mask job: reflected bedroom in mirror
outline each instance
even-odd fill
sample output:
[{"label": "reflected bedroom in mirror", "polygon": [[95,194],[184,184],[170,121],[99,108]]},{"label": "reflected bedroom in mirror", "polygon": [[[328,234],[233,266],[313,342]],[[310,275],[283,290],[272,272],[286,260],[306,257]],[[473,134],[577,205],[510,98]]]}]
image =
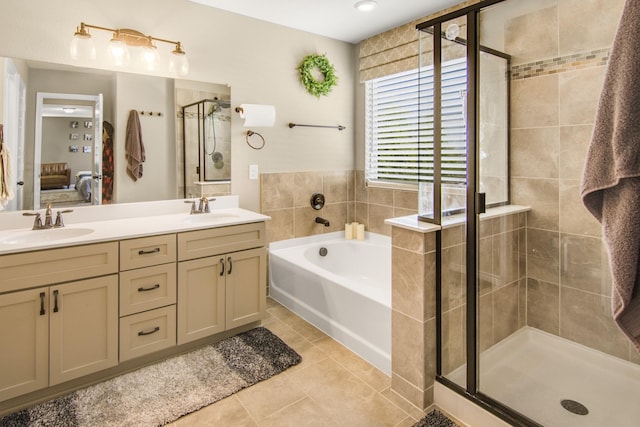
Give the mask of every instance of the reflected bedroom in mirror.
[{"label": "reflected bedroom in mirror", "polygon": [[[231,164],[231,134],[230,89],[229,85],[85,68],[0,57],[1,94],[0,121],[3,126],[4,148],[9,155],[6,160],[8,196],[0,196],[0,211],[40,209],[50,203],[55,207],[80,206],[157,200],[230,194]],[[125,143],[128,115],[135,110],[138,114],[145,155],[142,177],[134,182],[126,173]]]}]

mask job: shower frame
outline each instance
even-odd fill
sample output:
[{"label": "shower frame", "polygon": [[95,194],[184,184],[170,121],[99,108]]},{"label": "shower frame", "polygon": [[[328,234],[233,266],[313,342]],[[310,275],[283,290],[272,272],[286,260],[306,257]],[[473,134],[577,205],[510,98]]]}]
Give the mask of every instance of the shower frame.
[{"label": "shower frame", "polygon": [[[478,334],[478,309],[479,303],[478,280],[479,250],[479,215],[485,208],[484,195],[478,191],[479,175],[479,111],[480,51],[487,49],[479,45],[479,12],[484,8],[499,3],[505,0],[485,0],[478,3],[421,23],[416,26],[417,30],[434,34],[442,34],[441,28],[443,23],[466,15],[467,31],[466,49],[467,69],[467,170],[466,205],[466,375],[466,388],[442,375],[442,306],[441,231],[436,231],[436,377],[436,381],[514,426],[541,427],[541,425],[506,405],[481,392],[478,386],[479,373]],[[434,67],[440,67],[440,37],[434,37]],[[439,208],[439,188],[436,192],[436,177],[434,177],[434,208]],[[438,135],[434,135],[434,152],[439,144]],[[438,222],[440,215],[434,211],[435,219],[428,222]],[[434,111],[438,111],[440,106],[435,104]],[[491,54],[501,54],[490,49]],[[434,75],[440,72],[434,69]]]},{"label": "shower frame", "polygon": [[230,179],[224,179],[206,180],[206,163],[203,159],[206,154],[205,142],[207,137],[205,123],[207,115],[206,107],[207,103],[212,104],[220,104],[222,101],[216,97],[212,99],[203,99],[181,107],[182,117],[183,158],[184,160],[183,174],[184,184],[184,197],[188,198],[187,189],[188,188],[187,181],[187,146],[189,142],[187,140],[186,120],[188,115],[186,110],[191,108],[196,107],[196,119],[198,124],[197,128],[198,162],[197,171],[200,181],[217,182],[228,182]]}]

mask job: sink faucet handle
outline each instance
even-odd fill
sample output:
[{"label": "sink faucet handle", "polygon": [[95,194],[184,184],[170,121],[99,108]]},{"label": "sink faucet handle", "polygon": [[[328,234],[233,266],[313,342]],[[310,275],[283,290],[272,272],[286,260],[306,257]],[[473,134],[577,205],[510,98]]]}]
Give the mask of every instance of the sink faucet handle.
[{"label": "sink faucet handle", "polygon": [[41,214],[38,212],[25,212],[24,211],[23,216],[35,216],[34,221],[32,229],[35,230],[42,229],[43,227],[42,221],[41,218]]},{"label": "sink faucet handle", "polygon": [[46,208],[45,215],[45,221],[44,226],[45,228],[49,228],[53,226],[52,209],[52,204],[48,203]]},{"label": "sink faucet handle", "polygon": [[73,209],[68,209],[64,210],[61,210],[57,211],[55,223],[54,227],[64,227],[64,224],[62,216],[63,213],[68,213],[73,212]]},{"label": "sink faucet handle", "polygon": [[209,213],[210,211],[209,202],[212,201],[210,202],[217,200],[213,197],[209,198],[205,197],[203,197],[204,204],[204,208],[203,212],[205,213]]},{"label": "sink faucet handle", "polygon": [[195,214],[196,212],[196,201],[194,200],[185,200],[184,203],[191,204],[191,207],[190,214]]}]

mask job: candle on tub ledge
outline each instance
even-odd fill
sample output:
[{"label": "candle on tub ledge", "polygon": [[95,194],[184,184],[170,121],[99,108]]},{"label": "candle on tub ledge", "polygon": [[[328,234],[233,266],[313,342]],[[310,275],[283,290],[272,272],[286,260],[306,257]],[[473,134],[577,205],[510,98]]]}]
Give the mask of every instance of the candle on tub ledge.
[{"label": "candle on tub ledge", "polygon": [[356,231],[357,240],[364,240],[365,236],[365,233],[364,224],[357,224],[357,233]]},{"label": "candle on tub ledge", "polygon": [[352,240],[354,236],[354,233],[353,224],[349,223],[350,224],[345,224],[345,239],[348,240]]}]

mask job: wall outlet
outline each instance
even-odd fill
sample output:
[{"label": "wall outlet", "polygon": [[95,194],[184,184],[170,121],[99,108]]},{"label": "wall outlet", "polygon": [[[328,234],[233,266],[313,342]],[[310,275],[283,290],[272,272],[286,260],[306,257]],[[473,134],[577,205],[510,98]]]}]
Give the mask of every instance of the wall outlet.
[{"label": "wall outlet", "polygon": [[253,165],[249,165],[249,179],[252,180],[257,180],[258,178],[258,165],[256,164],[251,164]]}]

